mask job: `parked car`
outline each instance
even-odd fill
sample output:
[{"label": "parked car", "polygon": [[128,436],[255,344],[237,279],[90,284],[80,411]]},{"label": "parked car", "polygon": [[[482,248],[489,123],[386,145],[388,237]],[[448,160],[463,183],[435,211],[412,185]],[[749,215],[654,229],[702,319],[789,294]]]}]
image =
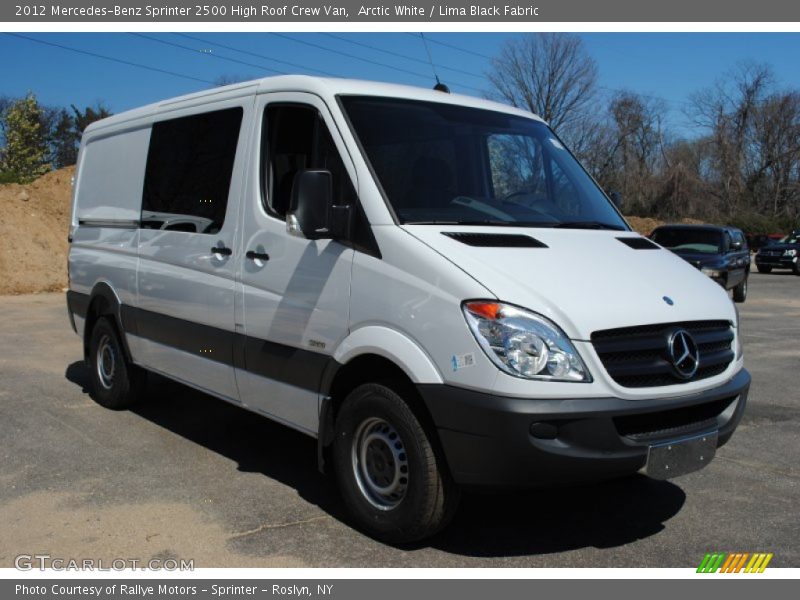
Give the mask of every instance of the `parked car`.
[{"label": "parked car", "polygon": [[733,290],[733,300],[740,303],[746,301],[750,264],[750,255],[743,232],[733,227],[706,225],[665,225],[655,229],[651,234],[651,239],[684,259],[727,290]]},{"label": "parked car", "polygon": [[800,252],[800,230],[796,230],[791,233],[780,240],[767,245],[761,248],[755,257],[756,267],[760,273],[769,273],[774,269],[791,269],[795,275],[800,275],[800,263],[798,259]]},{"label": "parked car", "polygon": [[[83,134],[76,172],[70,236],[68,314],[82,341],[94,399],[102,406],[121,410],[142,397],[148,371],[157,372],[315,437],[320,469],[333,472],[355,523],[376,538],[397,542],[422,539],[447,525],[463,487],[513,488],[602,480],[644,472],[660,480],[703,468],[734,432],[745,408],[751,376],[745,371],[737,312],[722,289],[678,257],[636,233],[546,123],[527,112],[478,98],[388,84],[289,76],[220,87],[121,113],[90,125]],[[168,214],[214,226],[164,228]]]},{"label": "parked car", "polygon": [[746,234],[746,238],[747,244],[751,252],[754,253],[758,252],[761,248],[765,246],[780,240],[786,235],[782,233],[772,233],[768,234]]}]

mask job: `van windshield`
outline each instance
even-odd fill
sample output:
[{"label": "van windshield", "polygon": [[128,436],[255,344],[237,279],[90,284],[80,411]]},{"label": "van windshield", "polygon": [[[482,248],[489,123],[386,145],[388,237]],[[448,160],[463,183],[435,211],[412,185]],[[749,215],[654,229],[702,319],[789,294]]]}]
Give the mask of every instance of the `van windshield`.
[{"label": "van windshield", "polygon": [[628,226],[594,182],[548,127],[540,121],[503,113],[448,104],[379,97],[341,96],[341,102],[357,137],[388,201],[402,224],[508,225],[513,226],[587,228],[628,230]]}]

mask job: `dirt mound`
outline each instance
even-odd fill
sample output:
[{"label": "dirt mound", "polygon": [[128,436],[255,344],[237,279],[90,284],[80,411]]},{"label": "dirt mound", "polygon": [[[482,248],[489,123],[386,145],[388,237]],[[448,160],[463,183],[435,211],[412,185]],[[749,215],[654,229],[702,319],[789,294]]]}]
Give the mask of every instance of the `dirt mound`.
[{"label": "dirt mound", "polygon": [[67,271],[66,264],[71,194],[71,181],[74,171],[73,166],[46,174],[28,185],[8,184],[0,186],[0,286],[0,294],[14,294],[60,290],[67,286]]}]

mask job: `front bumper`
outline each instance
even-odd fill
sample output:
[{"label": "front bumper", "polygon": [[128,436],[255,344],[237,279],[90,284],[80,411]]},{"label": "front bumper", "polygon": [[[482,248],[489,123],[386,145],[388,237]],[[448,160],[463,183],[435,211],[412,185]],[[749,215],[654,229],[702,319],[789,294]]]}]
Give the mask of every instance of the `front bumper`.
[{"label": "front bumper", "polygon": [[419,384],[418,389],[433,418],[451,474],[458,484],[468,486],[515,488],[604,480],[634,473],[645,465],[650,444],[718,430],[718,447],[727,442],[742,417],[750,384],[750,374],[744,368],[725,384],[697,394],[656,400],[626,400],[618,398],[593,398],[550,400],[503,397],[445,385]]},{"label": "front bumper", "polygon": [[771,256],[764,256],[756,255],[755,261],[757,266],[766,266],[774,268],[788,269],[792,269],[797,261],[797,257]]}]

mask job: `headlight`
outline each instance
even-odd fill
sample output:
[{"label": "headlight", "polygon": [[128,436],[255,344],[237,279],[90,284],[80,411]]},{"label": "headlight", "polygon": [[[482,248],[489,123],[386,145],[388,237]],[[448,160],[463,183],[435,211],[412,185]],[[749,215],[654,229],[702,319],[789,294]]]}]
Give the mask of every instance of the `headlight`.
[{"label": "headlight", "polygon": [[591,382],[591,377],[572,343],[556,325],[544,317],[523,309],[506,304],[488,301],[468,301],[461,306],[472,332],[488,357],[502,370],[512,375],[529,379],[580,382]]},{"label": "headlight", "polygon": [[710,268],[704,267],[700,269],[702,273],[712,278],[716,278],[720,277],[722,274],[721,270]]},{"label": "headlight", "polygon": [[737,360],[743,356],[743,345],[741,332],[740,325],[740,317],[738,307],[734,304],[735,313],[734,332],[736,337],[735,358]]},{"label": "headlight", "polygon": [[795,249],[784,250],[784,256],[793,257],[797,255],[797,250]]}]

